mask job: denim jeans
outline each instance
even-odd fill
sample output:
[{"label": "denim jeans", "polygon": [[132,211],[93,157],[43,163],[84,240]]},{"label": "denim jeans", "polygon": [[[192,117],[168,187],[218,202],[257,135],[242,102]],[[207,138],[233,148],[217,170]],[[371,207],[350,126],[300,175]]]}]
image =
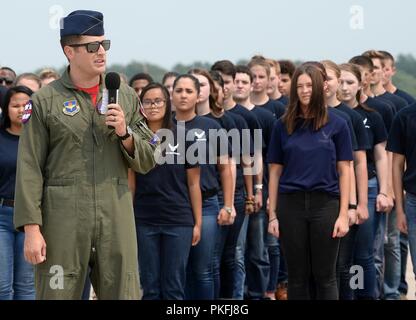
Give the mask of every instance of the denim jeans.
[{"label": "denim jeans", "polygon": [[354,256],[354,263],[363,268],[364,276],[364,289],[355,289],[355,298],[360,299],[372,300],[376,298],[376,294],[375,289],[376,283],[375,252],[375,237],[376,231],[382,220],[384,215],[376,211],[376,199],[378,192],[378,183],[376,178],[373,178],[368,181],[368,203],[369,219],[360,226],[357,232],[356,239],[356,244]]},{"label": "denim jeans", "polygon": [[378,214],[380,218],[377,225],[375,225],[374,253],[374,258],[376,274],[375,295],[375,299],[382,299],[384,294],[383,287],[384,281],[384,271],[385,267],[384,258],[384,247],[387,241],[386,238],[386,227],[387,220],[386,213],[379,212]]},{"label": "denim jeans", "polygon": [[251,214],[249,218],[246,248],[246,271],[247,291],[249,299],[262,299],[266,291],[268,283],[270,267],[268,253],[266,244],[267,238],[268,217],[264,208],[262,208],[256,213]]},{"label": "denim jeans", "polygon": [[244,291],[246,275],[245,260],[245,253],[247,236],[249,217],[248,215],[245,215],[241,229],[238,238],[235,254],[236,264],[236,268],[234,276],[234,281],[233,298],[237,300],[244,300]]},{"label": "denim jeans", "polygon": [[399,288],[400,284],[401,268],[400,238],[400,232],[397,227],[397,216],[394,208],[387,216],[387,240],[384,246],[384,260],[385,264],[384,277],[384,294],[383,298],[390,300],[396,300],[400,299],[400,295]]},{"label": "denim jeans", "polygon": [[268,252],[270,267],[269,278],[267,288],[267,292],[275,292],[277,287],[280,267],[280,246],[279,239],[272,235],[273,234],[267,233],[267,240],[266,244]]},{"label": "denim jeans", "polygon": [[[226,298],[228,299],[233,298],[234,283],[236,266],[236,247],[241,228],[243,224],[245,216],[245,203],[243,190],[236,190],[234,198],[234,205],[236,212],[236,217],[232,225],[223,226],[219,226],[219,230],[214,255],[214,275],[215,299],[222,298]],[[220,207],[223,207],[223,198],[221,192],[218,197]]]},{"label": "denim jeans", "polygon": [[405,203],[405,210],[407,223],[408,235],[409,247],[411,259],[413,266],[413,272],[416,280],[416,195],[407,192]]},{"label": "denim jeans", "polygon": [[407,295],[408,289],[408,285],[406,279],[407,262],[408,252],[408,247],[409,245],[408,238],[407,234],[401,233],[400,234],[400,245],[401,265],[401,270],[400,281],[399,292],[402,294]]},{"label": "denim jeans", "polygon": [[187,269],[186,290],[186,299],[197,300],[213,300],[215,296],[213,267],[215,246],[219,227],[217,223],[217,218],[219,211],[218,197],[216,195],[212,197],[204,200],[202,204],[202,222],[201,239],[197,246],[191,248]]},{"label": "denim jeans", "polygon": [[353,300],[354,296],[353,290],[350,283],[352,275],[350,272],[353,264],[356,239],[357,232],[360,226],[358,225],[353,225],[349,227],[349,232],[342,238],[341,238],[338,257],[337,262],[337,278],[339,294],[339,300]]},{"label": "denim jeans", "polygon": [[35,300],[34,273],[34,267],[24,260],[24,233],[15,231],[13,220],[13,208],[4,206],[0,206],[0,300]]},{"label": "denim jeans", "polygon": [[185,296],[186,269],[192,241],[193,226],[180,226],[162,225],[156,226],[141,224],[136,219],[136,225],[140,279],[143,290],[143,300],[183,300]]},{"label": "denim jeans", "polygon": [[298,192],[290,194],[280,194],[277,215],[280,222],[280,238],[288,269],[288,300],[311,300],[310,284],[312,278],[315,286],[315,292],[312,296],[319,300],[338,300],[338,292],[336,278],[336,263],[339,246],[339,238],[331,238],[334,226],[339,214],[339,198],[324,192]]},{"label": "denim jeans", "polygon": [[285,257],[282,250],[280,249],[282,248],[280,238],[279,241],[280,254],[279,261],[279,269],[278,280],[278,284],[285,283],[287,283],[288,279],[287,267]]}]

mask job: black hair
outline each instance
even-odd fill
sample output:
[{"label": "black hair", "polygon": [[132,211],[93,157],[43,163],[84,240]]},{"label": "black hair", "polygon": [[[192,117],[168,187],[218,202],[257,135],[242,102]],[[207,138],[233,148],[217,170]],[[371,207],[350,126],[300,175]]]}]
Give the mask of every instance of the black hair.
[{"label": "black hair", "polygon": [[163,84],[153,82],[144,87],[140,95],[140,101],[142,102],[144,97],[147,92],[153,89],[159,89],[161,90],[165,100],[166,105],[166,109],[162,124],[162,128],[169,129],[171,129],[173,125],[172,120],[172,115],[171,104],[170,95],[168,91],[165,86],[161,85]]},{"label": "black hair", "polygon": [[296,67],[294,63],[292,61],[288,60],[279,60],[278,62],[280,65],[281,70],[281,74],[288,74],[291,79],[296,69]]},{"label": "black hair", "polygon": [[193,81],[195,89],[196,89],[198,96],[200,93],[200,85],[198,79],[194,76],[190,74],[182,74],[177,77],[174,82],[173,87],[174,88],[176,87],[179,80],[184,79],[189,79]]},{"label": "black hair", "polygon": [[232,77],[234,80],[235,78],[236,71],[235,66],[231,61],[227,60],[221,60],[214,63],[211,68],[211,71],[217,71],[229,76],[233,76]]},{"label": "black hair", "polygon": [[1,127],[5,129],[11,127],[11,121],[9,115],[9,106],[11,99],[15,94],[22,93],[27,95],[30,97],[33,93],[33,91],[29,88],[25,86],[16,86],[9,89],[6,94],[4,100],[3,109],[2,107],[3,115],[2,123]]},{"label": "black hair", "polygon": [[252,83],[254,78],[253,75],[253,74],[248,66],[244,65],[237,65],[236,68],[236,73],[242,73],[247,74],[250,78],[250,82]]},{"label": "black hair", "polygon": [[131,78],[129,82],[129,86],[132,87],[133,83],[138,80],[146,80],[150,83],[149,84],[154,82],[153,78],[147,73],[137,73]]}]

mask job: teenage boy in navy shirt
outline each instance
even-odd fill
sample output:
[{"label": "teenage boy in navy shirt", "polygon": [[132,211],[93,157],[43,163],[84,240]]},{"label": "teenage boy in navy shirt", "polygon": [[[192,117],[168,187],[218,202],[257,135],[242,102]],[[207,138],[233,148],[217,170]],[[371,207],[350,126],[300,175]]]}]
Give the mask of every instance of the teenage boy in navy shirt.
[{"label": "teenage boy in navy shirt", "polygon": [[[267,167],[263,164],[263,178],[260,183],[256,183],[255,188],[255,193],[262,196],[262,205],[259,211],[254,214],[250,215],[249,220],[247,234],[247,256],[246,261],[247,277],[248,297],[252,299],[262,299],[266,291],[269,278],[269,261],[266,243],[267,239],[267,222],[266,205],[268,196],[267,191],[268,180]],[[273,127],[276,120],[270,111],[262,107],[256,106],[250,101],[250,96],[253,80],[253,75],[248,67],[238,66],[235,80],[236,86],[234,97],[239,103],[256,116],[261,128],[264,141],[263,150],[263,160],[266,156]]]},{"label": "teenage boy in navy shirt", "polygon": [[267,93],[270,82],[270,67],[265,58],[261,56],[254,56],[248,65],[253,76],[253,89],[251,93],[250,99],[253,104],[257,106],[268,110],[278,119],[283,115],[285,111],[285,107],[280,102],[270,99]]},{"label": "teenage boy in navy shirt", "polygon": [[278,62],[272,59],[266,59],[266,62],[269,64],[270,68],[270,78],[269,85],[267,93],[271,100],[275,100],[284,105],[286,107],[289,101],[288,98],[281,93],[278,89],[280,81],[280,72],[281,74],[280,66]]},{"label": "teenage boy in navy shirt", "polygon": [[371,89],[375,96],[391,102],[394,106],[395,112],[399,111],[407,105],[407,101],[387,91],[386,90],[383,85],[384,73],[384,56],[379,52],[375,50],[366,51],[363,55],[369,57],[372,61],[374,66],[373,75],[373,82],[371,86]]},{"label": "teenage boy in navy shirt", "polygon": [[393,83],[392,78],[395,76],[396,72],[395,60],[393,56],[389,52],[385,51],[379,51],[384,57],[384,74],[383,85],[385,89],[389,92],[402,98],[407,101],[408,105],[415,103],[416,99],[406,92],[396,87]]},{"label": "teenage boy in navy shirt", "polygon": [[[396,199],[396,203],[397,225],[400,231],[408,234],[409,244],[414,274],[416,277],[416,139],[413,138],[416,136],[416,112],[415,103],[399,112],[394,120],[389,136],[386,149],[393,152],[393,186]],[[404,197],[404,190],[406,194]]]}]

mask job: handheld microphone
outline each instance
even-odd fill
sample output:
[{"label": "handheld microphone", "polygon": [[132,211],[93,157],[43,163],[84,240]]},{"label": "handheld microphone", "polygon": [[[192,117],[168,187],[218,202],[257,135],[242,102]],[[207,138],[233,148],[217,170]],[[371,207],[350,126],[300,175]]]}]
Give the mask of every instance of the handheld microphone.
[{"label": "handheld microphone", "polygon": [[[118,73],[114,72],[110,72],[106,75],[105,80],[105,85],[108,92],[108,104],[117,104],[118,102],[118,93],[120,86],[120,77]],[[114,129],[114,127],[112,126],[108,126],[109,129]]]},{"label": "handheld microphone", "polygon": [[120,77],[118,73],[115,72],[111,72],[106,75],[105,82],[106,89],[108,90],[108,104],[114,104],[118,103],[118,91],[120,87]]}]

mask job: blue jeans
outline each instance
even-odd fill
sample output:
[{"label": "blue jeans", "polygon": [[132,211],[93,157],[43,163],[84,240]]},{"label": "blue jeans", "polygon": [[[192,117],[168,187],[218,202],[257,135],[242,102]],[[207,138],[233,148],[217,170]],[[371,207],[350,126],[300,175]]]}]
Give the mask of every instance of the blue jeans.
[{"label": "blue jeans", "polygon": [[[243,224],[245,216],[245,206],[243,190],[236,190],[234,201],[234,206],[237,214],[234,222],[232,225],[224,226],[219,226],[219,230],[214,255],[214,275],[215,295],[215,299],[221,298],[225,298],[229,299],[233,297],[236,263],[236,247],[241,228]],[[221,194],[219,194],[219,203],[221,208],[223,205],[223,199]]]},{"label": "blue jeans", "polygon": [[280,246],[279,239],[268,233],[267,236],[267,242],[266,242],[268,253],[269,258],[270,266],[269,278],[267,288],[267,292],[275,292],[277,287],[280,267]]},{"label": "blue jeans", "polygon": [[34,274],[34,270],[32,265],[25,261],[24,256],[24,233],[15,231],[13,220],[13,208],[4,206],[0,206],[0,300],[35,300]]},{"label": "blue jeans", "polygon": [[384,259],[385,263],[384,278],[384,299],[398,300],[400,298],[399,285],[400,287],[401,265],[400,240],[400,232],[397,227],[397,216],[394,208],[387,216],[387,241],[384,245]]},{"label": "blue jeans", "polygon": [[399,292],[402,294],[407,295],[408,289],[408,285],[406,281],[407,260],[409,243],[408,242],[408,238],[407,234],[401,233],[400,234],[400,241],[401,271],[400,281]]},{"label": "blue jeans", "polygon": [[136,226],[138,250],[138,254],[140,278],[143,290],[143,300],[183,300],[185,295],[186,268],[192,241],[193,226],[180,226],[162,225],[156,226],[140,224],[136,219]]},{"label": "blue jeans", "polygon": [[214,288],[214,276],[213,271],[214,253],[217,235],[219,227],[217,223],[217,217],[219,210],[218,198],[216,194],[215,196],[204,200],[202,204],[202,222],[201,239],[197,246],[191,248],[187,269],[186,294],[186,299],[197,300],[213,300],[215,295]]},{"label": "blue jeans", "polygon": [[246,277],[248,292],[248,297],[251,299],[261,299],[263,298],[267,288],[269,278],[270,266],[267,248],[266,244],[267,238],[268,217],[263,207],[259,212],[251,214],[249,217],[249,222],[248,226],[247,239]]},{"label": "blue jeans", "polygon": [[284,254],[282,250],[281,249],[281,242],[279,238],[280,254],[280,259],[279,257],[280,262],[279,265],[278,284],[285,283],[287,283],[288,279],[288,275],[286,262]]},{"label": "blue jeans", "polygon": [[337,278],[339,294],[339,300],[353,300],[354,294],[350,284],[352,274],[350,272],[353,263],[355,247],[356,239],[357,232],[359,228],[359,225],[353,225],[349,228],[349,232],[342,238],[341,238],[338,257],[337,260]]},{"label": "blue jeans", "polygon": [[238,239],[235,254],[236,264],[236,268],[234,276],[234,283],[233,298],[239,300],[244,300],[244,288],[246,276],[245,261],[245,254],[247,234],[248,228],[249,216],[245,215]]},{"label": "blue jeans", "polygon": [[377,213],[381,216],[377,226],[375,224],[376,231],[375,229],[374,252],[374,257],[376,273],[375,298],[376,299],[381,299],[384,294],[383,288],[384,278],[384,270],[385,266],[384,259],[384,246],[386,242],[386,223],[387,219],[385,213]]},{"label": "blue jeans", "polygon": [[413,266],[413,272],[416,280],[416,195],[407,193],[405,203],[405,209],[407,224],[408,234],[409,248],[412,262]]},{"label": "blue jeans", "polygon": [[385,215],[378,212],[376,212],[376,199],[378,192],[378,183],[376,178],[373,178],[368,181],[368,203],[369,219],[361,225],[358,229],[356,237],[356,242],[354,258],[354,263],[362,267],[364,274],[364,289],[356,289],[355,296],[358,299],[369,299],[371,300],[376,298],[376,294],[375,290],[376,284],[375,250],[375,239],[376,231],[382,220]]}]

